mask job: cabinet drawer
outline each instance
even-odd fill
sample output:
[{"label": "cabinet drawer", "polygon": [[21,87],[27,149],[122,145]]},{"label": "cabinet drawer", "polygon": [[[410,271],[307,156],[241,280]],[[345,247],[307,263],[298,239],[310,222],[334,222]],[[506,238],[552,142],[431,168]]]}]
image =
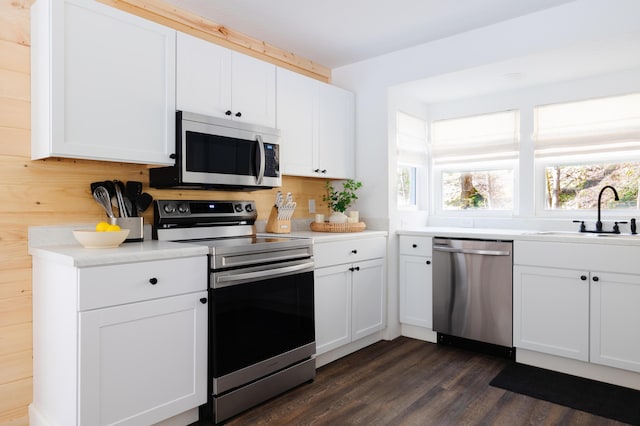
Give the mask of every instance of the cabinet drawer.
[{"label": "cabinet drawer", "polygon": [[208,268],[206,256],[187,258],[85,268],[79,269],[79,310],[81,311],[103,307],[159,298],[198,291],[206,290],[208,286]]},{"label": "cabinet drawer", "polygon": [[432,256],[432,237],[420,236],[403,236],[405,235],[399,237],[399,253],[405,255],[428,256]]},{"label": "cabinet drawer", "polygon": [[321,267],[340,264],[359,262],[366,259],[381,258],[386,256],[386,237],[376,237],[374,238],[352,239],[344,241],[321,243],[314,244],[314,259],[316,267]]}]

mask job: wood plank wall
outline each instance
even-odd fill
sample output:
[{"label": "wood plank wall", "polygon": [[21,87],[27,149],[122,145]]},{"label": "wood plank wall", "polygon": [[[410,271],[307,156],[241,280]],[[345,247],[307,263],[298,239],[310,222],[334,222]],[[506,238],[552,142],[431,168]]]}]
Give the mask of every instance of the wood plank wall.
[{"label": "wood plank wall", "polygon": [[[146,190],[156,198],[201,199],[256,199],[260,219],[267,219],[276,191],[260,191],[245,193],[202,191],[155,190],[148,188],[148,168],[143,165],[62,159],[30,161],[30,75],[29,8],[34,0],[0,0],[0,276],[0,425],[28,425],[28,405],[32,399],[31,259],[27,251],[28,226],[98,222],[104,217],[99,206],[91,199],[89,182],[114,179],[143,181]],[[127,11],[277,64],[324,81],[329,81],[330,70],[279,49],[168,6],[160,0],[100,0]],[[282,190],[294,193],[299,205],[293,218],[309,217],[307,200],[313,198],[321,210],[324,179],[284,177]],[[152,208],[144,213],[145,223],[152,222]]]}]

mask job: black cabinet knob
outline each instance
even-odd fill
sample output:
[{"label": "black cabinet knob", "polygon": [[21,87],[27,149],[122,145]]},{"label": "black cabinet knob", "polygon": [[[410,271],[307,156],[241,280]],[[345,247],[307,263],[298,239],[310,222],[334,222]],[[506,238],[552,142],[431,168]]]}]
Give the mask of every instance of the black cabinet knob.
[{"label": "black cabinet knob", "polygon": [[206,304],[207,302],[207,298],[201,298],[200,301],[202,304]]},{"label": "black cabinet knob", "polygon": [[232,113],[232,111],[228,110],[225,112],[225,115],[230,116]]},{"label": "black cabinet knob", "polygon": [[583,275],[582,276],[581,274],[580,279],[584,281],[587,280],[587,276]]},{"label": "black cabinet knob", "polygon": [[428,259],[426,262],[427,265],[430,265],[431,263],[430,259],[429,261]]},{"label": "black cabinet knob", "polygon": [[360,269],[359,266],[355,267],[356,272],[357,271],[361,270]]},{"label": "black cabinet knob", "polygon": [[156,285],[158,281],[157,278],[154,277],[149,279],[150,284],[155,285]]},{"label": "black cabinet knob", "polygon": [[320,169],[316,168],[318,169],[314,169],[315,174],[316,173],[319,173],[320,171]]},{"label": "black cabinet knob", "polygon": [[417,248],[417,244],[412,244],[413,249],[414,248]]},{"label": "black cabinet knob", "polygon": [[321,170],[322,175],[323,174],[326,174],[328,172],[326,171],[328,170],[325,169]]},{"label": "black cabinet knob", "polygon": [[599,281],[599,277],[597,276],[595,276],[592,278],[594,282],[595,282]]},{"label": "black cabinet knob", "polygon": [[234,115],[237,117],[241,117],[242,116],[241,112],[238,112]]},{"label": "black cabinet knob", "polygon": [[356,251],[355,249],[350,252],[353,254],[357,254],[357,249]]},{"label": "black cabinet knob", "polygon": [[175,153],[173,153],[169,155],[170,159],[176,159],[176,157],[177,157]]}]

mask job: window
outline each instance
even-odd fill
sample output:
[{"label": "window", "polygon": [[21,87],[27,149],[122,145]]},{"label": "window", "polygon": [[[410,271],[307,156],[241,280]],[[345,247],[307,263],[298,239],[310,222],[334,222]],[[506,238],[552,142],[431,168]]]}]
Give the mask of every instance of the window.
[{"label": "window", "polygon": [[638,186],[640,182],[640,94],[620,96],[534,107],[534,139],[536,162],[538,163],[544,190],[543,209],[547,211],[567,210],[572,211],[597,209],[599,192],[606,185],[614,186],[621,201],[614,202],[613,191],[603,193],[603,208],[618,209],[639,209]]},{"label": "window", "polygon": [[514,188],[516,161],[519,148],[519,111],[506,111],[496,113],[438,121],[434,121],[431,126],[432,134],[431,144],[435,179],[438,184],[434,189],[439,199],[437,203],[440,211],[471,210],[512,211],[514,207]]},{"label": "window", "polygon": [[417,208],[418,201],[417,196],[418,187],[421,182],[418,182],[419,171],[424,169],[427,163],[426,126],[426,121],[401,112],[397,112],[397,119],[397,199],[398,207],[403,208]]}]

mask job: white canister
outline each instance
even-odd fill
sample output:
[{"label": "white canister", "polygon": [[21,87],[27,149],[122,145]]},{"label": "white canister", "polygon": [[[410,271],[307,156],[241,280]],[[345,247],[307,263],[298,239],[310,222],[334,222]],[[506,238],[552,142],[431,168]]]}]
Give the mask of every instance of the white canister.
[{"label": "white canister", "polygon": [[359,212],[357,211],[350,211],[349,214],[349,218],[352,219],[351,223],[358,223],[359,221]]},{"label": "white canister", "polygon": [[315,217],[315,223],[324,223],[325,219],[324,214],[316,214]]}]

